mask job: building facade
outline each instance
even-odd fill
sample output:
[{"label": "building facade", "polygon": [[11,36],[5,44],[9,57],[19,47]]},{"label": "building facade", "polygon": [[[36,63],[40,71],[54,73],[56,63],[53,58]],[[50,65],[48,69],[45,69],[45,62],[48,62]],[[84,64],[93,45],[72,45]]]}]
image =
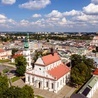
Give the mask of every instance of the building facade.
[{"label": "building facade", "polygon": [[29,85],[33,85],[36,88],[44,89],[55,92],[56,93],[69,81],[70,77],[70,67],[69,69],[66,65],[65,66],[62,62],[58,54],[56,53],[52,53],[54,54],[51,54],[38,58],[36,62],[35,63],[34,68],[32,69],[29,68],[29,71],[27,68],[25,75],[25,83]]},{"label": "building facade", "polygon": [[9,59],[10,59],[12,54],[12,50],[8,50],[0,49],[0,60]]},{"label": "building facade", "polygon": [[96,76],[92,76],[86,84],[79,90],[77,94],[74,94],[70,97],[73,98],[93,98],[94,93],[97,91],[98,87],[98,77]]},{"label": "building facade", "polygon": [[98,46],[98,36],[94,36],[93,40],[91,41],[90,45],[97,46]]}]

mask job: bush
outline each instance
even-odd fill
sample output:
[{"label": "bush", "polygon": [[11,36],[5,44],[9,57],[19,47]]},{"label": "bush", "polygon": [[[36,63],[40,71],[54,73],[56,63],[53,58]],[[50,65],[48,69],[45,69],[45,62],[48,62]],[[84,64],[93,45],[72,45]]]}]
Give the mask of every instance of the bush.
[{"label": "bush", "polygon": [[3,73],[8,73],[9,71],[8,67],[7,69],[6,67],[3,71]]}]

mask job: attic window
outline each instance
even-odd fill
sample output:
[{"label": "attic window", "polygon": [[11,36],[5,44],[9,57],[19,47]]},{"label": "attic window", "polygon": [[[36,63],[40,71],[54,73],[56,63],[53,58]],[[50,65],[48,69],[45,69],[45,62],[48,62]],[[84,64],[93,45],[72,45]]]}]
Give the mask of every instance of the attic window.
[{"label": "attic window", "polygon": [[41,68],[38,69],[41,70]]}]

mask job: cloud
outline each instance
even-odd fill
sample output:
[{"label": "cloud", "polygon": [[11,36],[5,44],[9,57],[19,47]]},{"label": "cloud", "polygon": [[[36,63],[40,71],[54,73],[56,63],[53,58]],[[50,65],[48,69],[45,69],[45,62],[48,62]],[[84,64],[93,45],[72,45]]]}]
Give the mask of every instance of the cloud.
[{"label": "cloud", "polygon": [[[84,13],[84,9],[83,12],[81,11],[72,10],[68,12],[69,11],[65,12],[61,12],[57,10],[52,10],[51,12],[47,14],[42,16],[41,14],[36,14],[32,15],[33,19],[28,17],[27,19],[23,19],[19,21],[14,21],[16,20],[11,19],[6,16],[2,14],[0,14],[0,30],[5,30],[6,27],[6,30],[27,31],[33,31],[31,32],[36,31],[84,31],[82,30],[86,31],[90,31],[97,30],[98,28],[98,19],[97,15],[88,14]],[[40,17],[41,18],[36,18],[36,17]]]},{"label": "cloud", "polygon": [[23,4],[19,5],[20,8],[23,8],[31,10],[38,10],[44,8],[52,2],[49,0],[28,0],[30,1]]},{"label": "cloud", "polygon": [[24,19],[20,21],[20,26],[29,26],[30,22],[27,20]]},{"label": "cloud", "polygon": [[82,12],[80,11],[72,10],[68,12],[67,11],[63,13],[65,16],[73,16],[82,14]]},{"label": "cloud", "polygon": [[41,17],[41,14],[36,14],[32,15],[33,18],[37,18]]},{"label": "cloud", "polygon": [[7,18],[5,15],[0,14],[0,24],[3,23],[5,23]]},{"label": "cloud", "polygon": [[88,6],[84,7],[83,8],[83,12],[86,14],[94,15],[98,15],[98,5],[96,5],[92,3],[91,2]]},{"label": "cloud", "polygon": [[59,18],[62,17],[62,13],[57,10],[53,10],[52,12],[44,16],[49,17]]},{"label": "cloud", "polygon": [[98,0],[91,0],[92,3],[97,4],[98,4]]},{"label": "cloud", "polygon": [[15,3],[17,1],[15,0],[1,0],[3,4],[6,4],[11,5]]}]

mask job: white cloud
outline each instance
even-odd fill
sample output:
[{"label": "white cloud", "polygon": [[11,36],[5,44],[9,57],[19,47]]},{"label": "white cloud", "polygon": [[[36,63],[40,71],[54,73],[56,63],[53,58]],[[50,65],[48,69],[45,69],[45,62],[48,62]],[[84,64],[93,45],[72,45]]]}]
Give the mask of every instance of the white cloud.
[{"label": "white cloud", "polygon": [[24,19],[20,21],[20,26],[29,26],[30,22],[27,20]]},{"label": "white cloud", "polygon": [[[93,15],[86,14],[81,11],[71,10],[73,11],[65,12],[59,12],[58,10],[54,10],[52,11],[43,17],[39,14],[35,14],[31,17],[41,17],[39,18],[35,18],[37,19],[33,18],[34,19],[29,18],[28,17],[28,21],[27,19],[23,19],[19,21],[18,22],[12,19],[7,18],[5,15],[1,14],[0,15],[0,28],[1,30],[5,30],[6,27],[6,30],[16,30],[23,31],[21,30],[32,31],[65,31],[63,30],[68,31],[79,31],[88,30],[86,31],[93,30],[97,30],[98,24],[98,16],[93,14]],[[97,29],[92,29],[92,28],[96,28]]]},{"label": "white cloud", "polygon": [[32,15],[33,18],[37,18],[41,17],[41,14],[36,14]]},{"label": "white cloud", "polygon": [[92,3],[97,4],[98,4],[98,0],[91,0]]},{"label": "white cloud", "polygon": [[82,14],[83,15],[76,16],[72,18],[73,20],[84,21],[88,21],[88,15]]},{"label": "white cloud", "polygon": [[30,1],[23,4],[19,5],[20,8],[23,8],[31,10],[38,10],[44,8],[52,2],[49,0],[28,0]]},{"label": "white cloud", "polygon": [[7,18],[5,15],[0,14],[0,24],[3,23],[5,23]]},{"label": "white cloud", "polygon": [[72,10],[68,12],[66,12],[62,13],[66,16],[72,16],[79,15],[83,12],[80,11]]},{"label": "white cloud", "polygon": [[62,20],[58,22],[60,23],[58,24],[63,25],[67,24],[67,21],[65,17],[61,19]]},{"label": "white cloud", "polygon": [[88,6],[84,7],[83,8],[84,13],[94,15],[98,15],[98,5],[96,5],[92,3],[91,2]]},{"label": "white cloud", "polygon": [[8,4],[11,5],[15,3],[17,1],[15,0],[2,0],[3,5],[4,4]]},{"label": "white cloud", "polygon": [[52,12],[44,16],[49,17],[59,18],[62,17],[62,13],[57,10],[53,10]]}]

